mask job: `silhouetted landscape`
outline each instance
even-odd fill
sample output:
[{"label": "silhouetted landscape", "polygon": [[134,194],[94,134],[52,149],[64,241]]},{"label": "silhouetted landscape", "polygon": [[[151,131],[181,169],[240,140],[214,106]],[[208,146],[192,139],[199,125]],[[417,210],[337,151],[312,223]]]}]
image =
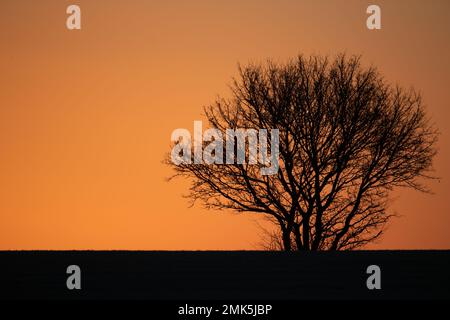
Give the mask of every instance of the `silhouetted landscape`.
[{"label": "silhouetted landscape", "polygon": [[[2,288],[1,299],[156,299],[185,300],[206,299],[210,300],[231,299],[311,300],[324,299],[450,299],[450,251],[364,251],[342,252],[273,252],[251,251],[109,251],[12,251],[0,253],[0,269]],[[366,286],[366,267],[374,263],[381,268],[381,290],[368,290]],[[66,286],[66,267],[73,264],[81,267],[81,290],[68,290]]]},{"label": "silhouetted landscape", "polygon": [[3,0],[0,12],[0,202],[0,302],[17,318],[21,311],[37,315],[42,308],[65,305],[57,318],[94,316],[81,307],[98,305],[102,320],[107,310],[131,320],[133,311],[146,319],[206,319],[305,320],[310,312],[321,319],[353,316],[363,320],[370,315],[382,319],[394,309],[420,317],[416,310],[423,306],[428,320],[434,312],[447,315],[450,301],[450,136],[449,132],[450,70],[450,0],[422,0],[365,2],[360,0],[238,1],[121,1],[25,1]]}]

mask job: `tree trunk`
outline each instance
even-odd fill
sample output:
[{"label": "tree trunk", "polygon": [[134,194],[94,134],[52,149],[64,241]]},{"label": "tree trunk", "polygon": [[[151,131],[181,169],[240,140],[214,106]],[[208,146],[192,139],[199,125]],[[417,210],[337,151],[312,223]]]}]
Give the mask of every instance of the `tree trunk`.
[{"label": "tree trunk", "polygon": [[286,231],[283,231],[283,236],[282,236],[284,251],[292,251],[292,247],[291,243],[290,232]]},{"label": "tree trunk", "polygon": [[304,249],[301,237],[300,226],[299,224],[295,224],[293,230],[294,230],[294,234],[296,245],[297,252],[298,251],[303,251]]}]

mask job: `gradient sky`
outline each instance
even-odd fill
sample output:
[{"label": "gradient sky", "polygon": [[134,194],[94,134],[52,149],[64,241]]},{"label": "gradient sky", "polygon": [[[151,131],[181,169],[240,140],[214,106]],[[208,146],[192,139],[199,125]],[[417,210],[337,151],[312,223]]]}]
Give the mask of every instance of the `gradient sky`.
[{"label": "gradient sky", "polygon": [[[97,0],[93,1],[1,0],[0,13],[0,249],[147,249],[226,250],[258,248],[260,229],[257,225],[258,215],[209,212],[198,206],[191,208],[182,196],[187,192],[187,181],[177,180],[169,183],[164,180],[172,173],[161,161],[169,150],[171,132],[176,128],[192,128],[194,120],[201,118],[202,106],[212,102],[217,94],[227,94],[227,86],[237,70],[237,63],[258,62],[270,58],[283,61],[298,54],[335,54],[342,51],[363,56],[363,63],[376,65],[389,81],[406,87],[413,86],[422,92],[429,113],[442,133],[434,169],[442,179],[428,184],[436,194],[431,195],[400,189],[393,194],[391,210],[403,216],[392,221],[384,238],[368,248],[387,249],[450,248],[450,207],[449,203],[450,171],[450,137],[448,121],[450,114],[450,1],[347,1],[269,1],[263,0],[191,1]],[[379,4],[382,10],[382,31],[369,31],[366,27],[366,9],[369,4]],[[82,9],[82,31],[66,30],[66,6],[77,3]]]}]

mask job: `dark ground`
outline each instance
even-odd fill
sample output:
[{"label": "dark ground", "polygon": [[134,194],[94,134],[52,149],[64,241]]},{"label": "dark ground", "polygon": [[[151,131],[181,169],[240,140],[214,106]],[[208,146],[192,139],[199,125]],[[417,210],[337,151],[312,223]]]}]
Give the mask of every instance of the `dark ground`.
[{"label": "dark ground", "polygon": [[[370,251],[299,253],[267,252],[221,252],[203,251],[196,252],[140,251],[12,251],[0,253],[0,299],[168,299],[187,300],[206,299],[210,300],[229,299],[290,299],[450,299],[450,251]],[[82,289],[70,291],[66,286],[66,267],[73,264],[81,267]],[[373,264],[381,266],[381,290],[368,290],[366,286],[366,267]]]}]

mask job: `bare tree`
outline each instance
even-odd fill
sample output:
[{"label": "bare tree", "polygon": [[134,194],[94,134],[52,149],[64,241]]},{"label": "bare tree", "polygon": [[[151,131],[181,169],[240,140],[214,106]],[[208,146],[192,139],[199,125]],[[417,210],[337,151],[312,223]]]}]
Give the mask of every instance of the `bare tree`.
[{"label": "bare tree", "polygon": [[215,103],[205,108],[205,113],[210,125],[221,130],[229,128],[279,129],[279,171],[274,175],[261,176],[259,172],[261,165],[237,164],[170,164],[176,172],[175,176],[188,177],[192,182],[189,196],[193,202],[200,199],[207,208],[259,213],[268,216],[279,226],[283,250],[350,250],[364,245],[380,237],[386,224],[392,215],[386,211],[389,192],[395,187],[405,187],[427,192],[423,178],[431,178],[432,160],[436,153],[437,131],[426,116],[420,94],[413,89],[407,90],[388,84],[374,67],[364,68],[360,63],[360,58],[340,55],[334,58],[315,56],[308,58],[301,56],[285,64],[269,63],[239,67],[239,77],[233,80],[230,98],[218,98]]}]

